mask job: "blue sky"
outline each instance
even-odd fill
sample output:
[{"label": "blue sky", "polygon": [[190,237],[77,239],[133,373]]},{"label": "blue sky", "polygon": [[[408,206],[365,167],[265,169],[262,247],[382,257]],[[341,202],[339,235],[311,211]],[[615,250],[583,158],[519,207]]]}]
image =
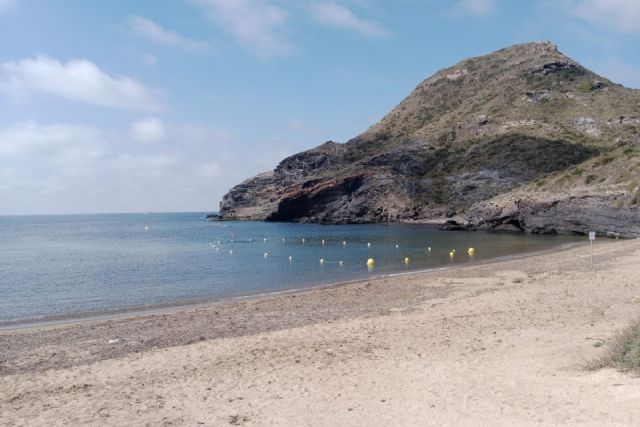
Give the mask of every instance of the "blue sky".
[{"label": "blue sky", "polygon": [[216,211],[218,202],[228,188],[253,174],[274,168],[280,159],[328,140],[343,142],[357,135],[384,115],[426,77],[467,57],[481,55],[516,43],[550,39],[560,50],[593,70],[627,86],[640,89],[640,0],[549,0],[531,1],[483,0],[172,0],[114,0],[101,2],[78,0],[0,0],[0,214],[174,211]]}]

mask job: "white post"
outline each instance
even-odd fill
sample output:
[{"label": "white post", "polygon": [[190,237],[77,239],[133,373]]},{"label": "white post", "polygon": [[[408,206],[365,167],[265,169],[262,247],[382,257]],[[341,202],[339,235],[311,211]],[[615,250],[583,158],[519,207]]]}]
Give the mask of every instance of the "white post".
[{"label": "white post", "polygon": [[593,244],[596,238],[596,232],[592,231],[590,233],[589,231],[589,236],[591,251],[591,266],[593,266]]}]

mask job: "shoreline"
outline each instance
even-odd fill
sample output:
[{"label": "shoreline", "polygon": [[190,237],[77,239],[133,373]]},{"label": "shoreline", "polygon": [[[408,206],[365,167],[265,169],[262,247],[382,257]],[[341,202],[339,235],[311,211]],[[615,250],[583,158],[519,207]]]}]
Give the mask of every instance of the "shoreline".
[{"label": "shoreline", "polygon": [[284,296],[329,288],[346,286],[372,280],[379,280],[397,277],[417,275],[442,271],[453,270],[485,265],[561,252],[577,247],[589,245],[587,242],[568,242],[547,249],[485,259],[464,265],[445,266],[371,276],[366,278],[359,278],[345,281],[317,284],[307,287],[300,287],[283,290],[227,297],[169,302],[165,303],[142,306],[124,307],[91,312],[79,312],[45,316],[35,319],[24,319],[13,321],[0,321],[0,333],[15,331],[34,330],[79,324],[112,320],[127,319],[143,316],[175,313],[184,310],[208,309],[219,305]]},{"label": "shoreline", "polygon": [[594,248],[595,264],[591,266],[589,245],[517,259],[384,278],[343,285],[167,313],[72,324],[46,328],[0,332],[0,412],[8,425],[92,425],[252,425],[317,425],[321,426],[494,424],[579,425],[639,425],[640,379],[611,369],[586,370],[588,363],[604,355],[617,332],[640,316],[640,240],[598,241]]}]

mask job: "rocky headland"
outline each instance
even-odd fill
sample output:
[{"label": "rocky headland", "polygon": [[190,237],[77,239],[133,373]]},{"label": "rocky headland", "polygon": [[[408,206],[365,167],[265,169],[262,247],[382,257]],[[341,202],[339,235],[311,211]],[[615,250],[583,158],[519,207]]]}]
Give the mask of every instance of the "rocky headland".
[{"label": "rocky headland", "polygon": [[272,171],[257,175],[232,188],[220,203],[220,219],[346,223],[396,222],[400,221],[447,222],[448,228],[504,230],[538,233],[561,233],[582,234],[594,229],[602,234],[632,237],[640,234],[640,91],[624,87],[594,73],[558,51],[549,41],[512,46],[481,57],[467,59],[428,78],[384,118],[363,133],[343,144],[330,141],[310,150],[286,158]]}]

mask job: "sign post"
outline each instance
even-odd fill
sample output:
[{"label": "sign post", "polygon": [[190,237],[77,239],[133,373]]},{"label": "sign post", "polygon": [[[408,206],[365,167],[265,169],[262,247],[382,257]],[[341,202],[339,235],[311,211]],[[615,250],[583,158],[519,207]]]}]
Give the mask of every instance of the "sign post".
[{"label": "sign post", "polygon": [[591,249],[591,264],[593,267],[593,244],[596,239],[596,232],[592,231],[590,232],[589,233],[589,237]]}]

